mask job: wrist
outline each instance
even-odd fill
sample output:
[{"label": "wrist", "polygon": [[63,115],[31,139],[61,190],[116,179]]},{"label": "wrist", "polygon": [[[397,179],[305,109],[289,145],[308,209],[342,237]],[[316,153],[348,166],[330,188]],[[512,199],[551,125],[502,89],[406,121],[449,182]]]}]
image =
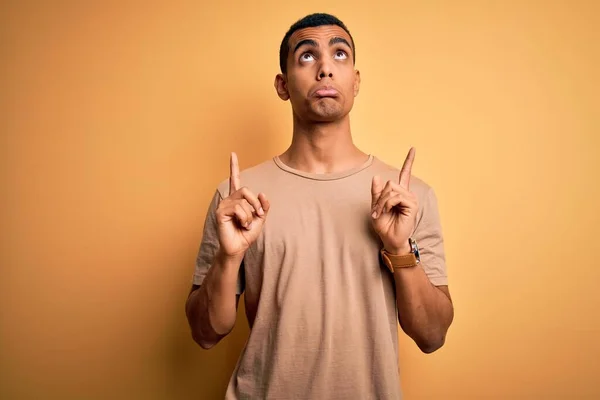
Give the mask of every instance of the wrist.
[{"label": "wrist", "polygon": [[384,249],[387,253],[394,255],[406,255],[411,253],[412,252],[410,246],[406,245],[405,246],[395,247],[389,246],[385,246]]},{"label": "wrist", "polygon": [[392,273],[398,268],[402,269],[403,268],[414,267],[418,265],[420,261],[420,253],[416,241],[410,237],[406,246],[392,246],[384,245],[384,247],[381,251],[381,256],[385,265],[387,266]]},{"label": "wrist", "polygon": [[244,252],[232,255],[226,253],[219,248],[215,256],[215,262],[224,267],[229,267],[233,266],[238,267],[240,266],[243,260],[244,256]]}]

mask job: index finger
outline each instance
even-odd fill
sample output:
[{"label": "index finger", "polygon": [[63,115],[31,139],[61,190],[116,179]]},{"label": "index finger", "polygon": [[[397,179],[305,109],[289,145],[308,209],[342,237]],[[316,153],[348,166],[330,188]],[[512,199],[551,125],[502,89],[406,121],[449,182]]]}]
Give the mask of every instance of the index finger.
[{"label": "index finger", "polygon": [[239,170],[239,164],[236,152],[232,152],[230,159],[230,175],[229,184],[230,182],[229,191],[229,196],[230,196],[239,189],[240,185]]},{"label": "index finger", "polygon": [[410,183],[411,171],[415,156],[415,148],[411,147],[400,172],[399,179],[399,185],[406,189],[409,189]]}]

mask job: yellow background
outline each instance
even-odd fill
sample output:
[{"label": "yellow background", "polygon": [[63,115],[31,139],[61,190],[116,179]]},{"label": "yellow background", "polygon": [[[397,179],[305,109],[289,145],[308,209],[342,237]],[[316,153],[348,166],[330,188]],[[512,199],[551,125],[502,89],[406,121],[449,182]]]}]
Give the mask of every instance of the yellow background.
[{"label": "yellow background", "polygon": [[291,107],[278,99],[272,85],[278,66],[278,45],[287,28],[298,18],[315,11],[332,12],[346,22],[355,39],[363,86],[352,113],[353,134],[358,147],[399,167],[410,145],[418,148],[414,172],[437,190],[445,236],[448,268],[456,315],[444,348],[431,355],[424,355],[401,333],[401,372],[405,399],[599,399],[599,260],[600,6],[595,1],[507,1],[295,2],[130,2],[7,1],[0,7],[1,195],[0,358],[0,399],[220,399],[249,329],[241,312],[234,332],[208,353],[193,343],[185,321],[184,308],[207,205],[217,183],[228,176],[228,152],[237,150],[243,169],[284,151],[291,138]]}]

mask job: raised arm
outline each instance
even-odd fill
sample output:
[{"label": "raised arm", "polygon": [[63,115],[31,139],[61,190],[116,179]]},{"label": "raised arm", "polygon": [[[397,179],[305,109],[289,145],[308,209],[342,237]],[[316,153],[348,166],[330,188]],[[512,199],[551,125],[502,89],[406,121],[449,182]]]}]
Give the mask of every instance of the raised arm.
[{"label": "raised arm", "polygon": [[389,181],[383,186],[378,176],[374,177],[372,183],[373,225],[383,242],[385,254],[393,271],[396,289],[396,299],[399,321],[403,330],[412,338],[423,352],[428,353],[435,351],[444,344],[447,331],[453,319],[454,311],[449,291],[446,285],[433,285],[425,271],[429,266],[417,262],[408,238],[415,229],[417,212],[419,208],[417,196],[410,191],[410,180],[412,164],[416,152],[411,148],[401,170],[398,182]]},{"label": "raised arm", "polygon": [[249,247],[258,237],[263,227],[269,208],[269,203],[265,195],[261,193],[256,197],[247,187],[240,187],[239,166],[236,154],[232,153],[230,163],[229,195],[220,202],[215,213],[216,227],[218,242],[218,249],[203,281],[200,286],[194,285],[189,295],[186,304],[186,313],[194,340],[203,348],[208,349],[216,344],[233,329],[235,323],[239,298],[236,289],[237,278],[245,253]]}]

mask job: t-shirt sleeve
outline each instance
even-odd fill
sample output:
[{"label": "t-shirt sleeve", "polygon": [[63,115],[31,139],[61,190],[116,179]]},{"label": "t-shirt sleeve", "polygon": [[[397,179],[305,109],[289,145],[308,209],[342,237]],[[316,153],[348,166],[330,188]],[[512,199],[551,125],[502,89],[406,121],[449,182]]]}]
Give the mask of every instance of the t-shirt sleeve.
[{"label": "t-shirt sleeve", "polygon": [[421,264],[432,284],[437,286],[448,285],[443,237],[439,214],[437,198],[433,189],[429,187],[422,202],[421,215],[417,223],[413,237],[416,241],[420,252]]},{"label": "t-shirt sleeve", "polygon": [[[205,220],[202,238],[198,254],[196,260],[196,264],[193,279],[193,285],[201,285],[210,269],[216,254],[219,249],[219,243],[217,229],[216,211],[222,198],[220,193],[217,189],[208,208]],[[244,290],[244,283],[243,266],[241,266],[238,277],[236,293],[240,296]]]}]

